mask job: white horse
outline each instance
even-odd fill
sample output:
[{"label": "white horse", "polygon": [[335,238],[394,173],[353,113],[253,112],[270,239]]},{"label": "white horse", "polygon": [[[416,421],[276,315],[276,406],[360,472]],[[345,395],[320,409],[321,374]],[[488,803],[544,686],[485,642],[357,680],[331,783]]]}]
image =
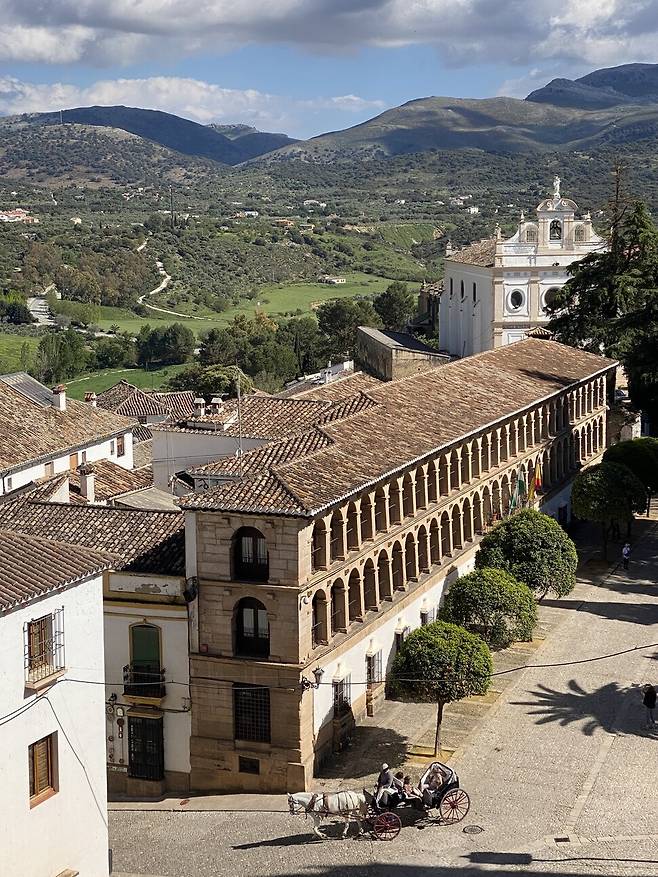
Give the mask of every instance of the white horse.
[{"label": "white horse", "polygon": [[349,828],[350,821],[355,820],[359,827],[359,834],[363,833],[362,821],[366,816],[368,809],[368,802],[366,796],[363,792],[348,791],[341,791],[333,793],[304,793],[288,794],[289,812],[294,815],[303,813],[314,821],[313,832],[317,837],[325,838],[319,830],[320,823],[325,819],[334,816],[343,817],[345,824],[342,838],[346,838]]}]

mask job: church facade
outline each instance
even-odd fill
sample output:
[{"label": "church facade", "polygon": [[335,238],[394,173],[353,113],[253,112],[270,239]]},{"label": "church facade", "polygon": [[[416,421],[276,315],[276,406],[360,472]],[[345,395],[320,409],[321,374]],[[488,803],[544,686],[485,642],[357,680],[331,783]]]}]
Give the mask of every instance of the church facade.
[{"label": "church facade", "polygon": [[606,248],[605,240],[594,232],[590,213],[578,216],[576,203],[560,194],[560,177],[555,177],[553,194],[538,205],[536,220],[527,219],[522,212],[515,235],[504,240],[498,226],[494,237],[477,242],[455,253],[450,247],[446,250],[444,286],[440,301],[440,346],[454,356],[467,356],[523,339],[528,331],[544,326],[549,320],[546,310],[555,294],[569,279],[568,267],[592,252]]}]

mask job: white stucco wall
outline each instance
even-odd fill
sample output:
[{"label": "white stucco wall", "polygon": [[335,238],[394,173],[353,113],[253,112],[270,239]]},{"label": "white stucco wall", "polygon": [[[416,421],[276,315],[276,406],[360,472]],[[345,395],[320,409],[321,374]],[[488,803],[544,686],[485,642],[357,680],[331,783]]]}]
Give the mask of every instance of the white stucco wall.
[{"label": "white stucco wall", "polygon": [[[330,683],[335,679],[351,675],[352,702],[363,695],[366,689],[366,656],[382,650],[382,671],[384,675],[389,672],[395,653],[395,634],[408,626],[412,631],[420,626],[420,612],[425,610],[434,611],[436,617],[445,587],[459,576],[471,571],[474,565],[473,556],[447,574],[443,571],[438,575],[435,584],[427,591],[396,613],[394,612],[374,630],[372,636],[364,638],[334,660],[322,665],[324,672],[322,683]],[[333,720],[333,688],[331,684],[323,684],[313,692],[314,730],[316,734],[323,725]]]},{"label": "white stucco wall", "polygon": [[[32,877],[53,877],[68,868],[78,871],[82,877],[105,877],[108,873],[107,803],[104,734],[104,696],[102,579],[98,576],[9,613],[0,614],[0,716],[34,703],[28,710],[0,726],[0,789],[2,793],[0,808],[0,873]],[[64,612],[66,674],[39,698],[24,689],[23,623],[62,608]],[[30,810],[28,746],[53,732],[57,732],[58,792]],[[94,684],[84,684],[65,680],[82,679]]]},{"label": "white stucco wall", "polygon": [[[441,297],[439,321],[440,346],[456,356],[467,356],[489,349],[493,346],[492,322],[493,318],[493,269],[463,263],[451,262],[446,258],[445,269],[445,290]],[[476,302],[473,301],[473,283],[476,283]],[[464,286],[464,300],[461,299],[461,284],[463,280]],[[453,282],[453,296],[449,293],[451,277]]]},{"label": "white stucco wall", "polygon": [[[158,626],[161,631],[162,664],[166,680],[175,680],[176,684],[166,684],[166,696],[162,702],[165,770],[190,773],[190,743],[191,725],[189,681],[189,657],[187,607],[183,605],[132,602],[128,605],[106,599],[104,612],[105,634],[105,661],[108,699],[114,692],[117,696],[116,705],[123,705],[127,712],[132,705],[123,700],[123,669],[130,661],[130,625],[137,623],[146,623]],[[147,594],[154,586],[162,589],[162,593],[181,593],[183,580],[161,576],[118,576],[119,582],[112,573],[109,580],[112,591],[120,590],[122,584],[129,587],[127,580],[132,579],[132,591],[142,583]],[[107,715],[104,735],[107,745],[108,763],[120,767],[128,765],[128,743],[127,726],[121,740],[118,735],[115,716]]]},{"label": "white stucco wall", "polygon": [[[159,429],[153,431],[153,474],[155,486],[165,489],[169,488],[170,479],[175,473],[228,456],[235,456],[238,445],[238,439],[219,432],[178,432]],[[242,444],[244,451],[263,445],[267,439],[254,439],[244,438]]]},{"label": "white stucco wall", "polygon": [[[82,451],[86,451],[86,462],[92,462],[100,460],[109,460],[127,469],[133,469],[133,446],[132,431],[124,433],[124,443],[125,453],[121,456],[117,456],[117,443],[115,439],[92,443],[77,451],[78,457],[78,465],[83,464]],[[11,470],[4,477],[0,478],[0,495],[24,486],[46,476],[47,472],[47,462],[40,462]],[[68,452],[54,457],[49,461],[53,463],[54,474],[70,471],[70,456]]]}]

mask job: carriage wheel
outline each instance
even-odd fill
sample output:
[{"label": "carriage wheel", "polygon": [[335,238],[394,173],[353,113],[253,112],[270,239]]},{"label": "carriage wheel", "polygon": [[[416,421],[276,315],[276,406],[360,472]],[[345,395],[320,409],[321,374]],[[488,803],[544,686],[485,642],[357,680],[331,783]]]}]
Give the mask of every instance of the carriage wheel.
[{"label": "carriage wheel", "polygon": [[440,801],[439,810],[442,821],[447,824],[454,824],[459,822],[464,819],[468,812],[470,807],[470,800],[468,795],[462,788],[455,788],[447,792]]},{"label": "carriage wheel", "polygon": [[392,812],[383,812],[376,817],[373,823],[373,833],[378,840],[392,840],[396,838],[400,832],[401,828],[401,821],[398,815]]}]

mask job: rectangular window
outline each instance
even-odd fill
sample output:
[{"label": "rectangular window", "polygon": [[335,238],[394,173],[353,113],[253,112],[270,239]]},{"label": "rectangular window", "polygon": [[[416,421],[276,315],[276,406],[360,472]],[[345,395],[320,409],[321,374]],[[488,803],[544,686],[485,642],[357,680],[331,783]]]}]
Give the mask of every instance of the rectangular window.
[{"label": "rectangular window", "polygon": [[24,665],[26,682],[32,683],[45,678],[64,668],[64,622],[62,608],[48,615],[24,623]]},{"label": "rectangular window", "polygon": [[258,775],[260,772],[260,763],[259,759],[239,756],[239,772]]},{"label": "rectangular window", "polygon": [[81,462],[83,465],[86,464],[87,460],[87,452],[88,451],[84,450],[81,453]]},{"label": "rectangular window", "polygon": [[243,563],[254,563],[254,558],[253,547],[255,541],[252,536],[242,536],[241,541],[241,558]]},{"label": "rectangular window", "polygon": [[69,469],[73,470],[77,468],[78,466],[78,456],[77,452],[75,453],[70,455],[69,460]]},{"label": "rectangular window", "polygon": [[435,620],[435,613],[434,609],[424,609],[420,611],[420,622],[421,626],[426,626],[431,623]]},{"label": "rectangular window", "polygon": [[56,761],[57,749],[57,735],[54,733],[30,745],[28,753],[29,761],[29,788],[30,806],[34,806],[49,797],[57,791]]},{"label": "rectangular window", "polygon": [[51,461],[45,464],[45,477],[52,477],[54,474],[54,463],[55,462]]},{"label": "rectangular window", "polygon": [[234,720],[234,727],[235,739],[248,741],[269,743],[271,739],[270,704],[270,694],[269,689],[265,687],[248,685],[244,683],[234,683],[233,692]]},{"label": "rectangular window", "polygon": [[410,627],[406,627],[403,629],[395,632],[395,652],[398,652],[402,646],[410,631]]},{"label": "rectangular window", "polygon": [[128,772],[131,777],[148,780],[157,781],[164,779],[164,755],[163,722],[162,718],[152,718],[137,716],[128,716],[128,753],[129,757]]},{"label": "rectangular window", "polygon": [[115,454],[115,443],[113,439],[111,442],[110,440],[110,454],[113,455]]},{"label": "rectangular window", "polygon": [[382,653],[381,650],[373,655],[366,656],[366,679],[369,686],[374,685],[383,681],[382,668]]},{"label": "rectangular window", "polygon": [[342,679],[333,681],[333,697],[334,715],[339,716],[351,709],[351,674]]},{"label": "rectangular window", "polygon": [[120,457],[125,455],[125,436],[118,436],[116,442],[117,452],[117,456]]},{"label": "rectangular window", "polygon": [[266,609],[257,609],[250,607],[244,607],[242,611],[243,613],[243,633],[245,637],[269,638],[269,627],[267,613]]},{"label": "rectangular window", "polygon": [[11,491],[12,489],[12,477],[7,477],[5,480],[5,488],[7,492]]}]

